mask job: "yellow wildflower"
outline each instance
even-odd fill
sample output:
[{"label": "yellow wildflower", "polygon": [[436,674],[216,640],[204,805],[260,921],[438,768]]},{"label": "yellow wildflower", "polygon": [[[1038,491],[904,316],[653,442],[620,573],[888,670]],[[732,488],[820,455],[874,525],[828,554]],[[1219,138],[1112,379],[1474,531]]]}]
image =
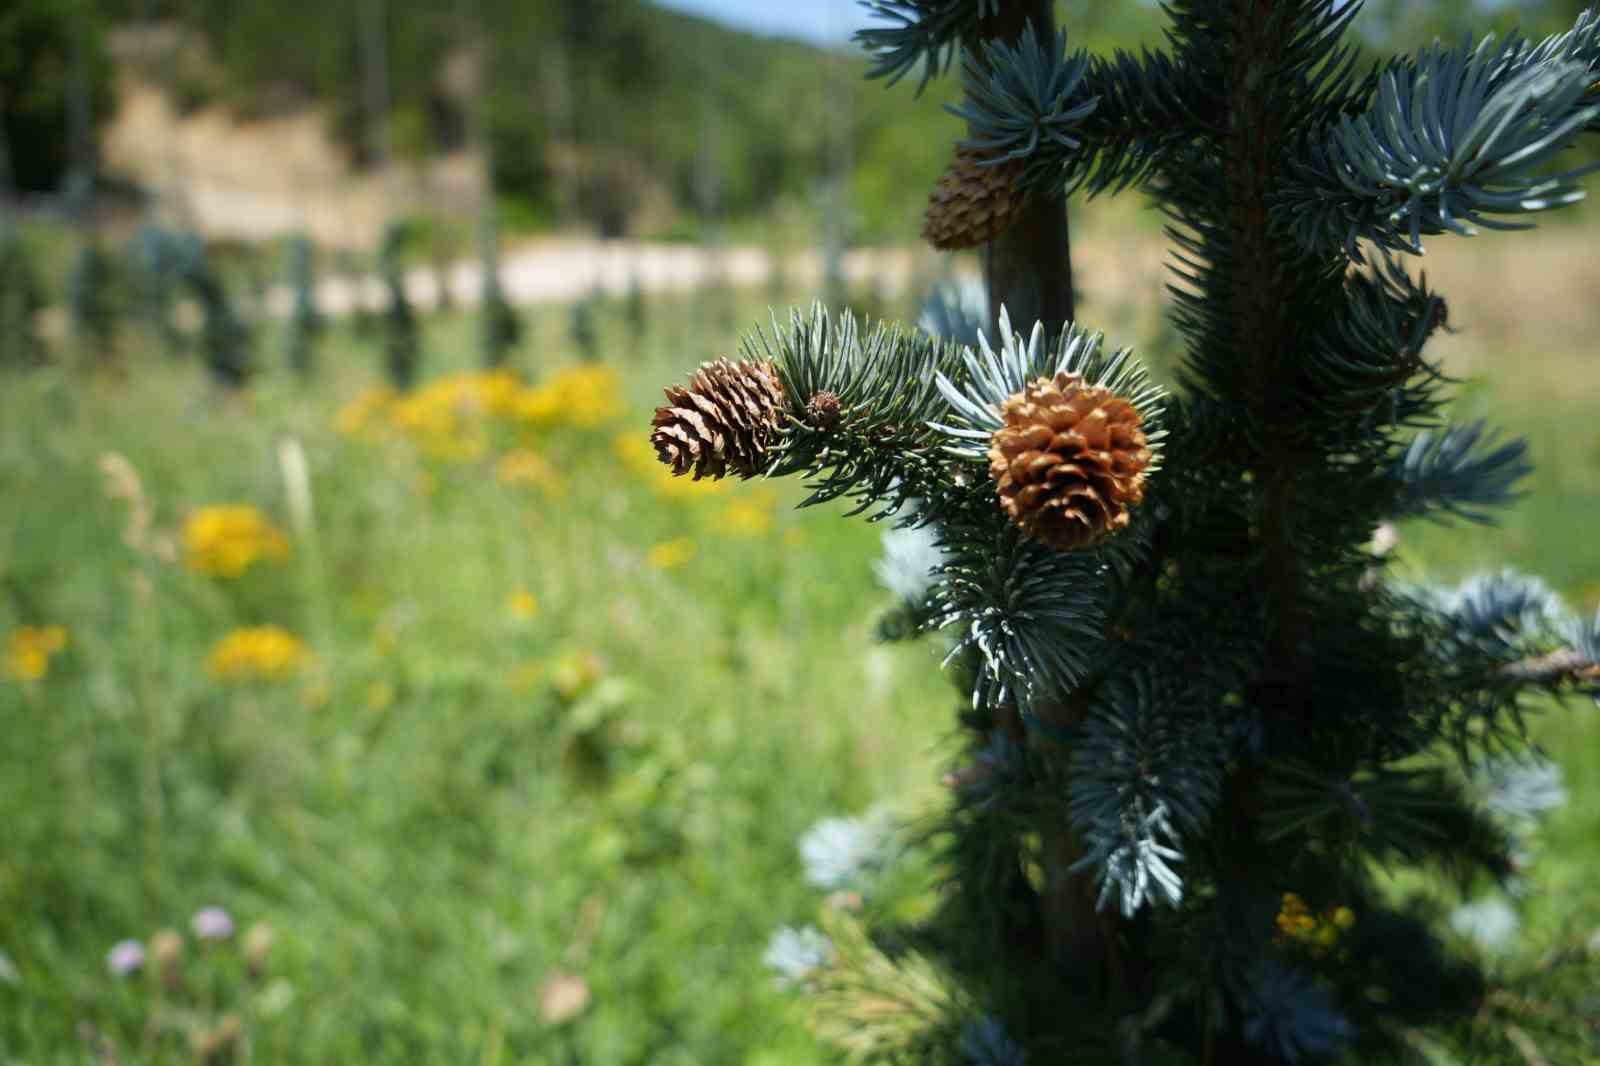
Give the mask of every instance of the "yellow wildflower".
[{"label": "yellow wildflower", "polygon": [[614,369],[596,364],[562,369],[541,385],[520,390],[511,405],[511,413],[517,420],[536,428],[565,424],[590,429],[600,425],[619,414],[618,375]]},{"label": "yellow wildflower", "polygon": [[1301,947],[1318,957],[1325,955],[1336,947],[1342,933],[1354,925],[1356,917],[1354,911],[1345,905],[1327,908],[1319,915],[1313,912],[1299,895],[1291,892],[1283,895],[1281,908],[1274,922],[1278,931],[1276,939],[1280,945]]},{"label": "yellow wildflower", "polygon": [[512,617],[520,621],[530,620],[537,616],[539,609],[538,601],[532,593],[525,589],[520,589],[512,594],[508,599],[507,608]]},{"label": "yellow wildflower", "polygon": [[197,572],[224,578],[237,578],[260,560],[285,558],[289,550],[288,538],[256,508],[249,505],[213,505],[200,508],[188,517],[183,530],[183,540],[187,566]]},{"label": "yellow wildflower", "polygon": [[770,532],[774,522],[771,507],[751,499],[736,499],[727,504],[718,514],[719,527],[722,531],[739,536],[760,536]]},{"label": "yellow wildflower", "polygon": [[600,365],[587,365],[564,369],[553,376],[547,385],[559,399],[561,417],[570,424],[581,427],[595,427],[616,416],[620,409],[618,397],[618,374],[613,368]]},{"label": "yellow wildflower", "polygon": [[666,570],[682,564],[693,558],[696,552],[696,544],[690,538],[678,538],[655,544],[648,549],[646,558],[649,566],[659,570]]},{"label": "yellow wildflower", "polygon": [[436,379],[394,401],[388,409],[390,423],[439,458],[472,460],[480,456],[485,448],[482,425],[488,419],[507,416],[513,412],[522,388],[514,376],[505,370],[483,373],[462,373]]},{"label": "yellow wildflower", "polygon": [[216,679],[233,682],[255,680],[282,680],[297,672],[305,659],[306,651],[304,643],[292,633],[275,624],[235,630],[220,640],[213,648],[208,659],[208,670]]},{"label": "yellow wildflower", "polygon": [[386,387],[367,388],[341,407],[335,416],[335,429],[343,435],[356,435],[367,429],[375,420],[383,415],[393,400],[394,393]]},{"label": "yellow wildflower", "polygon": [[561,486],[560,478],[546,461],[538,453],[526,448],[516,448],[502,455],[496,465],[496,477],[504,485],[523,485],[542,488],[548,490],[558,490]]},{"label": "yellow wildflower", "polygon": [[48,675],[51,659],[65,648],[68,639],[66,630],[62,625],[55,624],[40,627],[22,626],[10,635],[5,660],[6,672],[17,681],[38,682]]},{"label": "yellow wildflower", "polygon": [[559,419],[561,412],[561,398],[554,390],[547,387],[532,387],[523,390],[516,399],[512,412],[515,419],[531,426],[540,427],[555,424]]}]

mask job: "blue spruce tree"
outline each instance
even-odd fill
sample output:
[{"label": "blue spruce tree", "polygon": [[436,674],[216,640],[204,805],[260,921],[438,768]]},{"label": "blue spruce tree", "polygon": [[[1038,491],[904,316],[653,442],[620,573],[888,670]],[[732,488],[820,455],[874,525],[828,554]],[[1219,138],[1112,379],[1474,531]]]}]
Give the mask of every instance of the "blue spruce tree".
[{"label": "blue spruce tree", "polygon": [[[940,834],[949,888],[934,919],[893,939],[918,948],[905,1000],[922,1006],[895,1015],[882,955],[855,981],[825,972],[818,989],[869,988],[879,1008],[842,1011],[864,1025],[843,1041],[856,1060],[915,1061],[1249,1064],[1400,1061],[1420,1027],[1471,1016],[1487,977],[1446,949],[1430,923],[1388,905],[1373,868],[1429,864],[1466,880],[1512,872],[1512,839],[1466,784],[1483,755],[1521,747],[1526,696],[1600,692],[1600,619],[1570,619],[1538,582],[1512,575],[1442,594],[1392,582],[1368,545],[1380,523],[1407,515],[1476,519],[1511,497],[1527,466],[1522,445],[1443,420],[1448,384],[1425,345],[1446,320],[1445,301],[1406,265],[1428,237],[1525,226],[1524,216],[1575,202],[1581,168],[1563,170],[1556,157],[1600,124],[1600,19],[1587,12],[1563,35],[1470,42],[1366,64],[1348,34],[1359,5],[1338,0],[1167,0],[1167,49],[1106,57],[1073,50],[1046,0],[873,0],[882,25],[861,33],[881,77],[932,76],[960,63],[966,134],[930,202],[925,233],[936,246],[982,248],[988,300],[976,344],[812,310],[748,335],[742,360],[707,363],[655,413],[656,453],[677,475],[801,476],[818,502],[843,498],[867,515],[930,531],[944,562],[886,633],[949,632],[968,748]],[[1157,386],[1129,349],[1111,350],[1074,316],[1065,195],[1144,190],[1165,212],[1176,247],[1171,315],[1184,355],[1171,391]],[[925,1049],[942,1032],[944,1059]]]}]

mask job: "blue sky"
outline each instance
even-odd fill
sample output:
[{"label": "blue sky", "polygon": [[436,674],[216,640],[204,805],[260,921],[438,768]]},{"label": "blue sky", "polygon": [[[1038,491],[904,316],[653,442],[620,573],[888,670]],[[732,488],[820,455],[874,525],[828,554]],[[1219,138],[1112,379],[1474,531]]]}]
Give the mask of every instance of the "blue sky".
[{"label": "blue sky", "polygon": [[826,43],[838,43],[847,40],[852,32],[867,21],[857,0],[654,0],[660,5],[713,18],[732,25],[765,33],[795,37]]}]

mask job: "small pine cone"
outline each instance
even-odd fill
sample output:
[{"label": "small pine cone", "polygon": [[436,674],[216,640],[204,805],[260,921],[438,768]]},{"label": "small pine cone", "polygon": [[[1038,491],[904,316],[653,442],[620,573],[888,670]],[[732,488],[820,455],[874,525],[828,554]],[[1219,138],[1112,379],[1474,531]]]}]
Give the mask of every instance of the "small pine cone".
[{"label": "small pine cone", "polygon": [[838,426],[841,416],[841,405],[839,397],[834,392],[825,390],[815,393],[806,403],[806,422],[813,427],[824,430],[832,430]]},{"label": "small pine cone", "polygon": [[1001,507],[1029,537],[1058,549],[1071,549],[1090,545],[1129,525],[1129,509],[1143,501],[1144,473],[1152,458],[1140,414],[1131,402],[1100,386],[1085,385],[1079,375],[1063,372],[1050,379],[1039,379],[1006,401],[1000,411],[1005,424],[993,432],[989,454],[991,475],[997,484]]},{"label": "small pine cone", "polygon": [[696,480],[706,476],[719,479],[729,473],[751,478],[764,468],[767,450],[775,441],[783,425],[785,392],[771,361],[734,361],[720,359],[703,365],[691,376],[687,385],[665,389],[668,405],[655,410],[652,438],[659,460],[671,467],[675,476],[691,472]]},{"label": "small pine cone", "polygon": [[1019,161],[982,166],[983,154],[967,149],[958,149],[955,157],[930,195],[922,232],[923,237],[936,249],[953,250],[977,247],[986,243],[1009,226],[1019,211],[1025,197],[1019,183],[1023,166]]}]

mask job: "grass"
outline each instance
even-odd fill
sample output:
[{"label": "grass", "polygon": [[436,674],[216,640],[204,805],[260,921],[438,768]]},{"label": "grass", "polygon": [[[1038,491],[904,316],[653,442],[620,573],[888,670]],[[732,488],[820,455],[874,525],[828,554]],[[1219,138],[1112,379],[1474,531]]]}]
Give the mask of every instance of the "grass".
[{"label": "grass", "polygon": [[[646,338],[629,338],[617,307],[602,312],[603,348],[620,375],[618,417],[593,427],[554,426],[525,441],[496,429],[481,457],[440,461],[397,433],[339,433],[336,413],[373,381],[378,351],[339,334],[323,346],[321,379],[305,389],[274,366],[247,395],[219,401],[191,365],[132,352],[120,371],[44,370],[0,382],[0,638],[22,625],[63,624],[69,643],[39,683],[0,681],[0,947],[17,976],[0,982],[0,1062],[80,1063],[108,1040],[130,1061],[195,1062],[222,1013],[236,1011],[258,1062],[806,1063],[826,1061],[759,960],[773,927],[810,919],[818,898],[801,880],[794,840],[814,820],[889,799],[908,812],[932,805],[953,702],[925,647],[882,647],[869,638],[886,599],[869,580],[877,532],[825,509],[795,513],[796,485],[757,485],[680,498],[617,453],[617,434],[640,436],[660,387],[703,358],[732,351],[737,326],[760,316],[763,298],[725,295],[651,305]],[[1600,562],[1590,523],[1600,501],[1600,437],[1584,339],[1600,324],[1576,234],[1470,246],[1488,257],[1441,267],[1459,333],[1440,348],[1468,385],[1459,409],[1528,435],[1541,471],[1498,528],[1406,527],[1400,548],[1407,573],[1449,578],[1489,564],[1535,571],[1590,610],[1600,601]],[[1600,736],[1591,707],[1545,715],[1538,736],[1564,766],[1573,800],[1545,828],[1522,957],[1534,959],[1600,928],[1600,891],[1589,872],[1600,835]],[[291,535],[290,554],[227,581],[193,573],[158,550],[193,507],[251,502]],[[1146,236],[1124,255],[1085,250],[1083,318],[1148,348],[1160,335],[1144,313],[1160,254]],[[306,640],[310,658],[290,680],[232,684],[206,672],[212,644],[236,627],[278,623]],[[131,980],[106,973],[110,945],[170,927],[186,931],[175,990],[151,966]],[[186,929],[192,913],[213,903],[276,934],[256,973],[240,946],[201,945]],[[108,451],[127,457],[153,510],[153,551],[128,546],[129,505],[108,496],[100,463]],[[537,375],[568,365],[565,310],[537,312],[520,358]],[[473,322],[448,315],[427,322],[430,374],[470,362]],[[1542,262],[1538,249],[1571,266],[1541,309],[1495,298]],[[562,490],[501,483],[496,457],[520,444],[561,474]],[[284,474],[284,440],[307,455],[314,519],[300,525]],[[652,566],[652,548],[684,541],[695,553],[675,566]]]},{"label": "grass", "polygon": [[[80,1023],[156,1060],[187,1061],[187,1034],[148,1035],[149,1019],[183,1025],[166,1006],[211,981],[243,1012],[260,1061],[746,1061],[815,1059],[759,960],[772,927],[811,913],[793,842],[815,818],[928,789],[949,700],[923,649],[880,649],[868,637],[883,598],[869,590],[876,531],[820,512],[792,513],[792,486],[670,499],[615,454],[614,436],[644,433],[647,394],[707,351],[699,307],[655,308],[647,350],[624,353],[625,414],[593,429],[557,428],[536,444],[565,481],[562,494],[499,483],[492,460],[431,464],[404,440],[340,436],[335,409],[369,381],[375,354],[340,339],[322,352],[327,374],[312,392],[271,373],[249,395],[219,402],[204,393],[196,367],[137,358],[115,376],[49,370],[6,380],[0,475],[10,505],[0,515],[0,633],[22,624],[65,624],[70,642],[41,683],[0,685],[7,758],[0,776],[0,943],[20,978],[0,987],[0,1061],[81,1061]],[[138,471],[162,533],[199,504],[248,501],[292,527],[277,447],[289,437],[309,455],[316,521],[281,564],[260,563],[235,582],[205,577],[123,545],[127,507],[106,497],[97,463],[116,450]],[[182,997],[107,976],[104,957],[112,942],[184,924],[208,903],[277,932],[267,973],[255,984],[227,978],[221,952],[191,958]],[[290,682],[224,685],[204,669],[211,644],[236,626],[274,621],[307,639],[315,660]],[[566,1024],[542,1018],[541,991],[557,972],[583,978],[593,1002]],[[539,317],[526,355],[559,366],[565,318]],[[432,322],[429,352],[471,350],[466,320]],[[664,571],[646,564],[651,546],[688,537],[695,557]],[[744,508],[746,533],[718,532],[731,505]],[[610,352],[623,348],[620,325],[607,321]]]}]

